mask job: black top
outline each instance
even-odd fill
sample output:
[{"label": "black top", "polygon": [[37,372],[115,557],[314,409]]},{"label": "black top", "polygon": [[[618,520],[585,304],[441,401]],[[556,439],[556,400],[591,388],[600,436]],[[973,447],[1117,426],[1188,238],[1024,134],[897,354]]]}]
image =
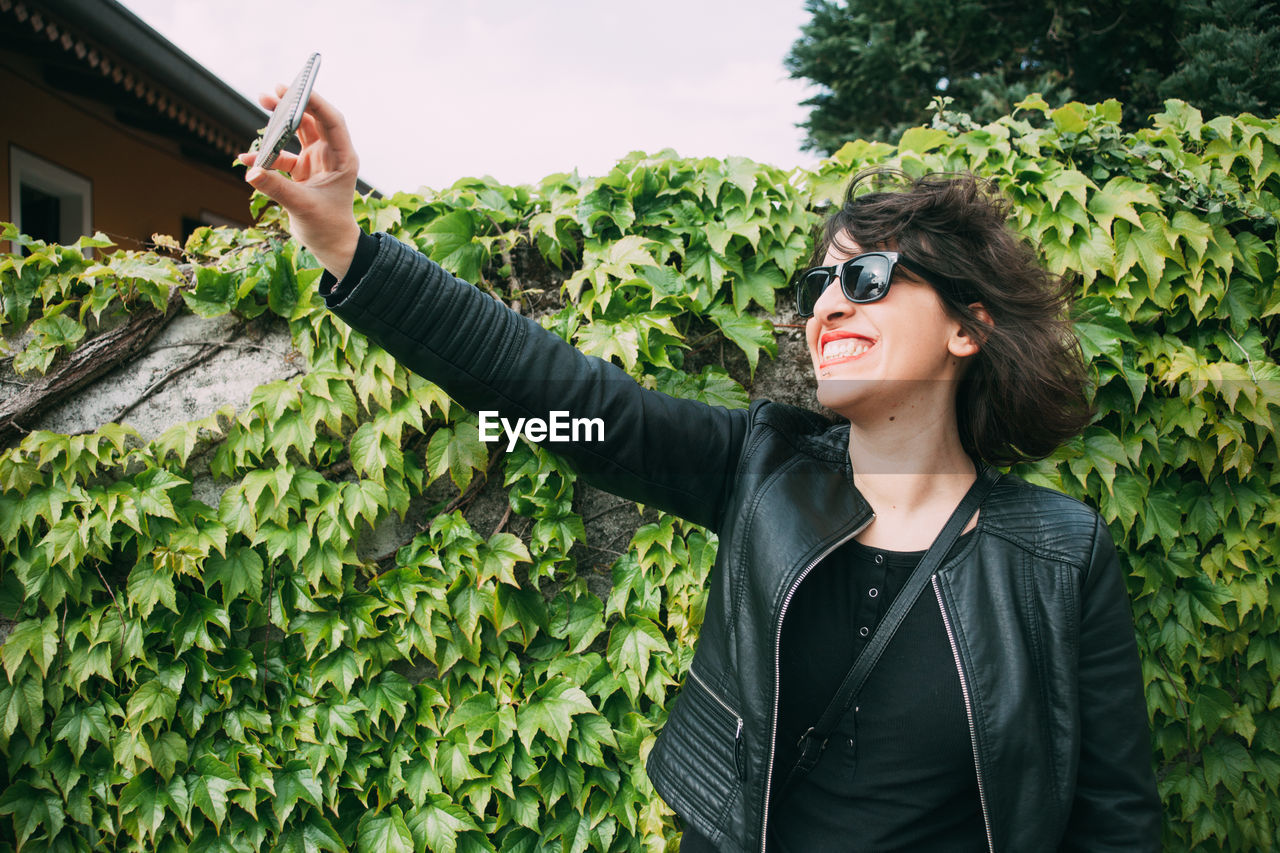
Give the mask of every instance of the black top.
[{"label": "black top", "polygon": [[[921,850],[984,851],[986,841],[969,730],[959,678],[940,611],[931,587],[926,587],[869,676],[853,710],[840,722],[815,770],[783,792],[779,788],[797,757],[796,740],[818,719],[895,596],[925,552],[897,552],[874,549],[852,540],[821,562],[799,586],[784,617],[780,655],[781,684],[775,766],[770,815],[770,852]],[[686,829],[681,853],[714,849],[692,829]],[[960,537],[960,548],[971,533]]]}]

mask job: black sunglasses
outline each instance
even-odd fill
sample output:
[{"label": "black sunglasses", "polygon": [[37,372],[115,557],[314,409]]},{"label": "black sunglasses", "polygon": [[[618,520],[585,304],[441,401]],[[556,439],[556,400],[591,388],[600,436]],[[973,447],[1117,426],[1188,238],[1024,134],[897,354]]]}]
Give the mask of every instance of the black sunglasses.
[{"label": "black sunglasses", "polygon": [[886,251],[860,254],[834,265],[812,267],[797,273],[794,278],[798,312],[801,317],[812,317],[817,300],[834,279],[839,278],[844,296],[853,303],[868,303],[881,300],[888,294],[895,266],[901,266],[936,288],[961,302],[969,300],[967,290],[956,280],[930,272],[902,258],[899,252]]}]

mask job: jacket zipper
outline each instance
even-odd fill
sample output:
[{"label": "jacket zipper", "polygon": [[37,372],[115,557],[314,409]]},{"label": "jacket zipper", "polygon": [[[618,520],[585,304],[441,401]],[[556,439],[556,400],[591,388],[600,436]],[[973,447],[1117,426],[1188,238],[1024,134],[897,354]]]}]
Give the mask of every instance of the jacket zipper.
[{"label": "jacket zipper", "polygon": [[980,802],[989,851],[994,852],[994,847],[977,741],[976,730],[971,698],[951,622],[942,597],[937,575],[933,574],[931,581],[942,617],[959,677],[968,723],[980,798]]},{"label": "jacket zipper", "polygon": [[819,562],[839,547],[855,537],[874,521],[876,515],[872,513],[864,523],[833,543],[806,566],[797,576],[788,590],[780,609],[774,641],[774,692],[769,757],[767,765],[765,797],[764,796],[760,851],[765,853],[773,768],[776,750],[777,724],[777,716],[780,686],[780,645],[783,620],[787,609],[796,591],[807,575]]},{"label": "jacket zipper", "polygon": [[740,714],[721,698],[691,667],[688,673],[689,677],[700,685],[705,692],[731,716],[735,719],[736,725],[734,745],[734,756],[735,768],[741,782],[745,778],[745,767],[742,736],[744,728],[744,721]]}]

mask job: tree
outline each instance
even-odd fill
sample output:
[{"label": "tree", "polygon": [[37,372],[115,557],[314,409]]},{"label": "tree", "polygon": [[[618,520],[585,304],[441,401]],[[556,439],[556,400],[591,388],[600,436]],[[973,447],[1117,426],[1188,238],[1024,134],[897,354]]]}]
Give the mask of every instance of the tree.
[{"label": "tree", "polygon": [[1075,0],[844,0],[806,0],[811,17],[784,62],[793,77],[811,80],[823,90],[803,103],[813,108],[806,123],[806,149],[830,153],[852,138],[895,140],[904,128],[924,123],[934,97],[952,97],[954,106],[985,122],[1011,111],[1014,104],[1036,91],[1052,102],[1119,100],[1125,105],[1125,125],[1136,128],[1168,98],[1181,98],[1210,113],[1274,115],[1280,108],[1280,13],[1275,4],[1248,0]]}]

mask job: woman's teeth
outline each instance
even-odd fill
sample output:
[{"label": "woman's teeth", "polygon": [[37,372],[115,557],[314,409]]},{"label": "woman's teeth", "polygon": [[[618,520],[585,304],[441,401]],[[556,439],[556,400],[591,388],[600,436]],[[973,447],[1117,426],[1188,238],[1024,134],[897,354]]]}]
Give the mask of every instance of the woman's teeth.
[{"label": "woman's teeth", "polygon": [[822,361],[828,361],[841,358],[858,356],[870,349],[873,344],[862,340],[847,338],[843,338],[827,343],[822,350]]}]

